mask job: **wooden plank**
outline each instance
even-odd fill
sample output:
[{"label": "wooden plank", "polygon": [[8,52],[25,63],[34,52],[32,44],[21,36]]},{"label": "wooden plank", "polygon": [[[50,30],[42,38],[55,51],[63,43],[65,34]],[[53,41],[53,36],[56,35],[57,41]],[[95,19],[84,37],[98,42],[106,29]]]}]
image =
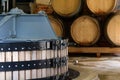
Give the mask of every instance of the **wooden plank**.
[{"label": "wooden plank", "polygon": [[[68,47],[66,47],[66,55],[68,58]],[[68,71],[68,62],[67,60],[66,70]]]},{"label": "wooden plank", "polygon": [[[25,51],[25,55],[26,53],[25,57],[26,61],[30,61],[31,59],[31,51]],[[31,79],[31,70],[26,70],[26,79]],[[28,63],[28,68],[30,66]]]},{"label": "wooden plank", "polygon": [[[55,75],[54,71],[55,73],[55,69],[53,68],[51,68],[51,76],[54,76]],[[54,57],[54,50],[51,50],[50,54],[52,55],[50,56],[52,60]]]},{"label": "wooden plank", "polygon": [[[5,62],[5,52],[0,52],[0,62]],[[5,72],[0,72],[0,80],[5,80]],[[0,66],[0,68],[1,68],[5,66]]]},{"label": "wooden plank", "polygon": [[[66,49],[63,49],[63,54],[64,52],[63,57],[66,57],[67,56],[66,51]],[[66,67],[68,66],[64,66],[63,74],[64,73],[66,73],[67,72]]]},{"label": "wooden plank", "polygon": [[[24,51],[20,51],[19,54],[19,61],[25,61],[25,52]],[[23,71],[19,71],[19,80],[25,80],[25,70],[21,70]],[[22,66],[24,66],[23,64]]]},{"label": "wooden plank", "polygon": [[120,47],[113,47],[115,48],[109,47],[69,47],[68,51],[70,52],[68,53],[99,53],[97,52],[102,53],[120,53]]},{"label": "wooden plank", "polygon": [[[41,78],[42,72],[41,74],[41,69],[37,69],[37,78]],[[37,51],[37,60],[41,60],[41,54],[42,52],[41,51]]]},{"label": "wooden plank", "polygon": [[[49,59],[51,58],[51,51],[49,50],[47,50],[47,54],[46,58]],[[47,77],[49,77],[51,73],[51,69],[49,68],[47,68],[46,71]]]},{"label": "wooden plank", "polygon": [[[58,54],[58,50],[55,50],[54,53],[54,58],[57,58]],[[57,68],[58,67],[54,68],[54,75],[57,75],[58,73]]]},{"label": "wooden plank", "polygon": [[[36,74],[37,75],[36,69],[32,70],[32,79],[36,79],[37,78]],[[32,51],[32,60],[36,60],[37,59],[36,54],[37,56],[36,52],[37,53],[36,51]],[[34,65],[36,65],[35,63]]]},{"label": "wooden plank", "polygon": [[[58,69],[58,74],[60,75],[63,71],[63,69],[61,65]],[[62,50],[58,50],[58,56],[60,59],[63,55],[60,53],[64,52]]]},{"label": "wooden plank", "polygon": [[[61,53],[62,57],[65,57],[66,55],[66,50],[64,49],[63,48]],[[62,73],[63,75],[66,71],[66,66],[62,66]]]},{"label": "wooden plank", "polygon": [[[46,54],[47,56],[46,50],[42,50],[42,55],[41,59],[44,60],[46,60]],[[42,69],[41,73],[42,71],[42,78],[45,77],[47,77],[46,73],[46,69]]]},{"label": "wooden plank", "polygon": [[[47,50],[46,52],[47,54],[46,55],[46,59],[50,59],[51,57],[51,50]],[[46,71],[47,77],[50,77],[51,75],[51,68],[47,68]],[[47,48],[50,48],[50,42],[47,42]]]},{"label": "wooden plank", "polygon": [[[13,60],[13,62],[18,62],[18,59],[19,55],[17,51],[13,51],[15,52],[12,52]],[[13,71],[13,79],[11,80],[19,80],[18,77],[19,79],[18,75],[18,71]],[[17,67],[17,65],[14,66]]]},{"label": "wooden plank", "polygon": [[[11,62],[12,60],[12,52],[6,52],[6,62]],[[6,71],[6,80],[12,80],[12,71],[8,71],[7,73]],[[11,67],[10,65],[9,67]]]}]

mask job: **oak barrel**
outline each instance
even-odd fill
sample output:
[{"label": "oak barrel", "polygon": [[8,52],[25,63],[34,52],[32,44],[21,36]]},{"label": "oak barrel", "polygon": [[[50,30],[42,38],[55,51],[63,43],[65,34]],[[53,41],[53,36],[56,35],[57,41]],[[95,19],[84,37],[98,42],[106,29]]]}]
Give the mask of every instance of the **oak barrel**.
[{"label": "oak barrel", "polygon": [[49,16],[49,19],[52,27],[54,31],[58,37],[63,37],[64,35],[63,24],[61,20],[53,16]]},{"label": "oak barrel", "polygon": [[103,15],[107,14],[118,9],[120,9],[119,7],[120,3],[120,0],[86,0],[86,3],[90,11],[94,13],[94,14]]},{"label": "oak barrel", "polygon": [[71,35],[74,41],[80,45],[87,46],[94,45],[92,44],[96,43],[99,38],[100,34],[100,29],[98,21],[94,18],[89,16],[83,15],[85,16],[82,16],[78,18],[72,23],[71,28]]},{"label": "oak barrel", "polygon": [[120,14],[113,14],[115,15],[111,16],[111,18],[110,18],[106,21],[105,34],[107,39],[111,44],[116,46],[120,46]]},{"label": "oak barrel", "polygon": [[81,7],[81,0],[51,0],[51,3],[53,8],[55,12],[61,16],[65,17],[69,17],[74,15],[78,13],[80,11]]},{"label": "oak barrel", "polygon": [[51,5],[51,1],[49,0],[35,0],[34,5],[35,3],[35,13],[37,13],[42,10],[46,12],[48,14],[52,14],[53,13],[53,9]]},{"label": "oak barrel", "polygon": [[68,62],[67,64],[68,56],[67,40],[41,40],[39,41],[30,41],[32,42],[27,41],[23,42],[24,41],[18,42],[20,41],[14,42],[6,42],[0,43],[0,77],[1,75],[0,80],[62,80],[66,76],[68,69]]}]

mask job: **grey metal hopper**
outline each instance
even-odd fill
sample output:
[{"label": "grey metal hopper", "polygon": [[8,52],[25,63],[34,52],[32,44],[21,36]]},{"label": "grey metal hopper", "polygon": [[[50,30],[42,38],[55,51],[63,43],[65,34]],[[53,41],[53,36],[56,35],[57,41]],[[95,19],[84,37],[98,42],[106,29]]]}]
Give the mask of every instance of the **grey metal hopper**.
[{"label": "grey metal hopper", "polygon": [[6,14],[1,14],[0,17],[0,41],[36,41],[46,39],[58,39],[58,38],[52,28],[49,21],[47,15],[43,12],[38,13],[40,14],[26,14],[17,8],[13,9],[8,13]]}]

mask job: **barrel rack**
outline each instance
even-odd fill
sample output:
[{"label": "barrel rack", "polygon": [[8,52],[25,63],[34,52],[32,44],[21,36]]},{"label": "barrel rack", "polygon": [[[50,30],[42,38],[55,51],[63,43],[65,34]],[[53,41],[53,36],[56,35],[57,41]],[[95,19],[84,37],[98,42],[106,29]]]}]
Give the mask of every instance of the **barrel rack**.
[{"label": "barrel rack", "polygon": [[96,53],[97,57],[100,57],[102,53],[107,53],[105,54],[112,53],[120,53],[120,47],[69,47],[68,49],[69,53],[79,53],[77,54],[84,53]]}]

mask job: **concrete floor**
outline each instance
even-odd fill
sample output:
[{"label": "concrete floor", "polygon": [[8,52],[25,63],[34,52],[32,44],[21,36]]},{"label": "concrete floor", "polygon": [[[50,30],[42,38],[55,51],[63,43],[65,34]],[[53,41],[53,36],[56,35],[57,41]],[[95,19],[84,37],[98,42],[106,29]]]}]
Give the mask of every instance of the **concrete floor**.
[{"label": "concrete floor", "polygon": [[88,69],[82,68],[77,65],[72,64],[74,63],[69,62],[69,68],[70,68],[79,72],[81,74],[79,76],[71,80],[99,80],[98,75],[96,72],[96,71]]},{"label": "concrete floor", "polygon": [[[89,55],[85,56],[78,55],[76,56],[69,57],[69,67],[73,67],[74,65],[74,69],[76,69],[80,71],[82,73],[80,74],[84,74],[84,75],[80,75],[82,76],[78,78],[74,80],[120,80],[120,55],[118,54],[105,54],[103,55],[99,58],[98,58],[94,56]],[[77,59],[78,63],[77,62],[75,66],[74,64]],[[90,76],[93,75],[93,76],[91,79]],[[84,78],[80,78],[82,77],[83,77]],[[84,79],[87,78],[89,79]],[[96,78],[97,77],[99,78]]]}]

